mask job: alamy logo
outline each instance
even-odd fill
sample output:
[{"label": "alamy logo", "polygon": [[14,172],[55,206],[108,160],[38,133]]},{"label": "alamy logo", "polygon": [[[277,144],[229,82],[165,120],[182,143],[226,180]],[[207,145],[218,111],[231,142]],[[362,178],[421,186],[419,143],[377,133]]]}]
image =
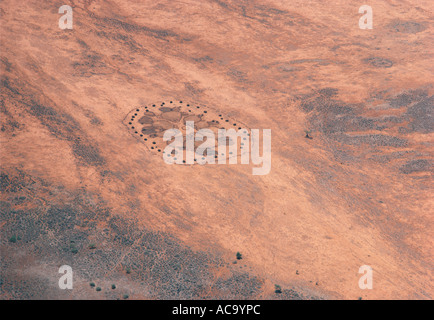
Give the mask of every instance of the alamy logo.
[{"label": "alamy logo", "polygon": [[73,14],[72,7],[71,7],[68,5],[62,5],[59,9],[58,13],[60,14],[64,14],[59,19],[59,20],[58,24],[60,29],[73,29]]},{"label": "alamy logo", "polygon": [[372,267],[367,265],[364,265],[359,268],[359,274],[363,274],[363,275],[359,280],[359,288],[363,290],[366,289],[373,289],[373,271]]},{"label": "alamy logo", "polygon": [[[198,130],[195,134],[194,121],[186,121],[186,136],[185,140],[181,131],[177,129],[170,129],[165,132],[163,137],[163,141],[169,141],[173,139],[173,142],[169,143],[164,150],[163,155],[164,161],[168,164],[180,164],[184,163],[189,164],[215,164],[217,159],[218,164],[226,164],[228,159],[229,164],[238,164],[238,149],[240,152],[241,164],[249,164],[251,158],[253,164],[263,166],[252,169],[253,175],[265,175],[269,173],[271,168],[271,129],[264,129],[262,143],[262,157],[260,154],[260,130],[256,129],[252,129],[250,134],[246,129],[241,129],[237,131],[234,129],[218,129],[218,138],[217,155],[216,152],[216,137],[212,130],[206,128]],[[203,141],[194,151],[196,141]],[[247,142],[241,142],[242,146],[238,148],[238,140]]]},{"label": "alamy logo", "polygon": [[360,17],[359,22],[359,28],[362,29],[373,29],[373,16],[372,7],[368,5],[362,5],[359,9],[359,13],[364,15]]},{"label": "alamy logo", "polygon": [[58,284],[60,289],[64,290],[67,289],[73,289],[73,273],[72,268],[68,265],[62,265],[59,269],[59,273],[63,274],[60,278]]}]

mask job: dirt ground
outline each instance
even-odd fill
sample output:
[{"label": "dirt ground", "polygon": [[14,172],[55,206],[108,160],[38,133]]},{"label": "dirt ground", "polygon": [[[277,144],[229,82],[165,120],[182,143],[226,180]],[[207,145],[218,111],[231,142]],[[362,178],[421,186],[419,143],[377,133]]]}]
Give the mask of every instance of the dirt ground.
[{"label": "dirt ground", "polygon": [[[65,1],[1,1],[1,132],[0,299],[239,299],[433,299],[433,91],[433,1],[368,1],[373,10],[373,30],[359,29],[359,4],[351,1],[270,0],[142,1],[134,0],[68,1],[73,10],[73,30],[58,28],[59,8]],[[167,165],[160,154],[135,137],[124,121],[133,109],[170,101],[206,105],[252,128],[272,130],[272,166],[269,175],[252,175],[252,165]],[[59,266],[70,265],[74,272],[74,290],[59,290]],[[373,290],[360,290],[358,269],[365,264],[373,268]],[[282,293],[275,293],[275,284],[282,287]],[[97,292],[90,282],[103,289]]]}]

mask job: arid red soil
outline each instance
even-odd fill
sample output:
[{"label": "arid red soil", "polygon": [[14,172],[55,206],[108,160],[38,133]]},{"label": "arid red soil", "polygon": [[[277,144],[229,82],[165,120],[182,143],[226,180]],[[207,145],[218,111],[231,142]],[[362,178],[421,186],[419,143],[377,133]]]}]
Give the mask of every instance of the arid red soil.
[{"label": "arid red soil", "polygon": [[[373,10],[373,30],[359,30],[359,4],[351,1],[237,1],[233,0],[181,1],[68,1],[73,9],[73,30],[58,28],[59,10],[64,1],[1,1],[1,130],[0,299],[123,299],[195,299],[199,298],[314,299],[433,299],[433,91],[433,1],[368,1]],[[159,154],[134,137],[124,120],[132,110],[171,100],[209,106],[253,128],[272,130],[272,166],[269,175],[252,176],[252,165],[167,165]],[[74,270],[74,290],[60,290],[58,267],[67,264]],[[373,289],[361,290],[358,285],[360,265],[373,267]],[[90,286],[91,281],[103,289],[99,292]],[[281,286],[283,293],[274,293],[276,284]],[[308,130],[312,139],[304,138]]]}]

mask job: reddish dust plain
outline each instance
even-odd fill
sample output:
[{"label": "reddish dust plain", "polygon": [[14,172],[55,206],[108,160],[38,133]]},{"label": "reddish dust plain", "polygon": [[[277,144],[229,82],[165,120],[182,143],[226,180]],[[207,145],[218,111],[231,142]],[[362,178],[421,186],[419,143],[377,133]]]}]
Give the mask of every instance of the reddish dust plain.
[{"label": "reddish dust plain", "polygon": [[[1,260],[0,299],[193,299],[236,298],[267,299],[433,299],[433,203],[432,196],[433,154],[433,1],[369,1],[374,17],[372,30],[359,30],[359,4],[351,1],[161,1],[73,1],[73,30],[58,28],[59,8],[65,1],[4,1],[0,3],[1,23]],[[252,175],[252,165],[167,165],[161,156],[135,137],[124,121],[133,109],[173,101],[208,106],[252,128],[272,130],[272,166],[269,175]],[[74,290],[59,290],[59,266],[70,265],[74,272]],[[373,290],[361,290],[358,285],[360,265],[373,267]],[[275,284],[282,287],[282,293],[275,293]],[[305,130],[310,132],[311,139],[305,139]],[[89,286],[92,281],[101,291]]]}]

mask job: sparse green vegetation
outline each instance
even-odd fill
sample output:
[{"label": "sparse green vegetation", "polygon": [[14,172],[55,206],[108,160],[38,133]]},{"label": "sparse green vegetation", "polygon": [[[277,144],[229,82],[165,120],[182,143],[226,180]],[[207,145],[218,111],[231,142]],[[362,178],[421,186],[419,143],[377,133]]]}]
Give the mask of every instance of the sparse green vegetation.
[{"label": "sparse green vegetation", "polygon": [[275,285],[275,293],[280,293],[278,294],[282,293],[281,286],[276,284]]},{"label": "sparse green vegetation", "polygon": [[239,252],[236,253],[236,258],[239,260],[243,259],[242,258],[242,254]]},{"label": "sparse green vegetation", "polygon": [[70,246],[70,251],[71,253],[76,254],[78,253],[78,249],[76,248],[75,243],[74,241],[71,241]]},{"label": "sparse green vegetation", "polygon": [[[27,208],[19,213],[13,212],[14,206],[10,205],[11,221],[4,233],[4,242],[12,249],[28,241],[37,248],[38,255],[54,265],[65,262],[82,255],[84,257],[74,262],[77,270],[87,270],[89,276],[101,281],[101,275],[114,267],[113,262],[106,253],[101,251],[102,245],[115,248],[121,252],[131,250],[130,254],[119,267],[121,272],[128,278],[142,279],[134,290],[151,287],[150,295],[163,299],[189,299],[197,297],[198,287],[206,287],[214,278],[208,270],[225,266],[219,257],[201,251],[197,252],[181,243],[175,238],[137,226],[135,222],[117,215],[102,204],[94,206],[87,203],[87,196],[79,197],[65,190],[43,185],[37,182],[41,194],[45,195],[52,191],[52,202],[46,205],[48,199],[40,200],[35,194],[34,208]],[[228,281],[218,282],[215,292],[229,292],[231,298],[255,298],[261,290],[262,283],[259,279],[244,272],[237,272],[229,276]],[[112,293],[108,298],[130,299],[123,285],[119,288],[111,289],[114,282],[105,282],[104,294],[101,285],[96,286],[96,282],[87,278],[83,282],[84,288],[87,279],[90,290],[76,292],[78,298],[91,298],[96,287],[100,287],[97,298]],[[6,295],[16,296],[15,288],[23,288],[20,297],[42,298],[41,285],[32,282],[20,283],[21,278],[13,278],[8,286],[3,285]],[[89,229],[77,231],[77,227],[83,219],[90,219]],[[58,196],[74,199],[64,205],[54,200]],[[100,233],[99,226],[100,222],[107,222],[107,232]],[[188,272],[183,272],[182,280],[178,281],[180,270],[188,266]],[[17,243],[8,243],[9,238],[15,234]],[[96,250],[87,249],[91,243],[96,243]],[[55,235],[57,242],[52,242],[51,235]],[[232,266],[233,257],[227,262]],[[213,293],[211,297],[220,298]],[[116,230],[116,236],[114,236],[112,230]],[[18,235],[23,239],[19,242]],[[131,245],[137,242],[141,245]]]}]

